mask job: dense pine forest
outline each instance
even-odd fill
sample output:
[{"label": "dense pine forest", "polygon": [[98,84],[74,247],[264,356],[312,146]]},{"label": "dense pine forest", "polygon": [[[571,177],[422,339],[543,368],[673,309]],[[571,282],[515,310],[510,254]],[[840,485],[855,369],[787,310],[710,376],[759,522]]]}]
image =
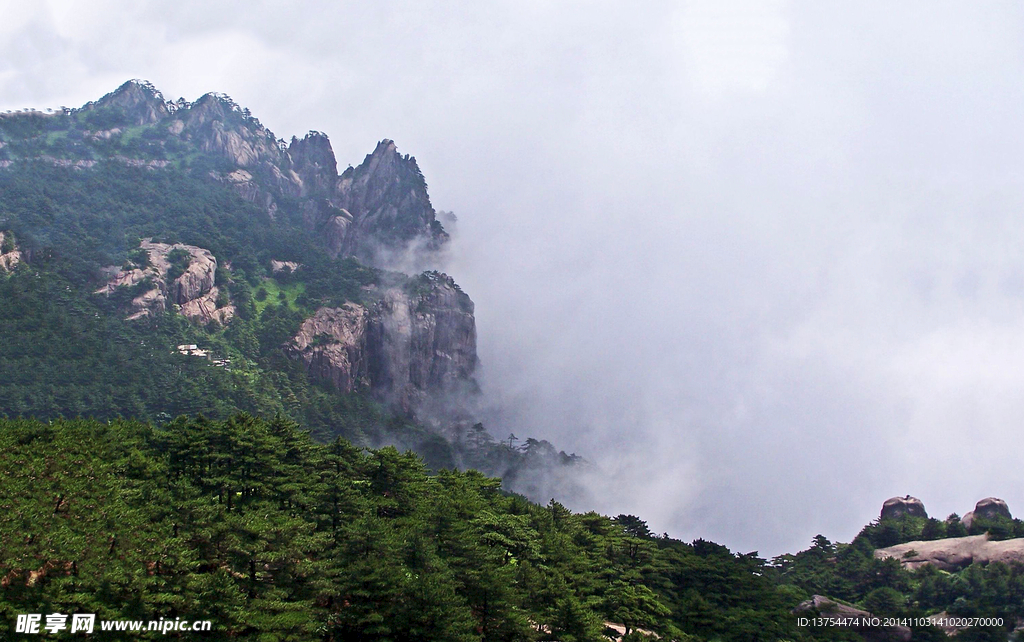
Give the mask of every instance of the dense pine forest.
[{"label": "dense pine forest", "polygon": [[[0,426],[0,611],[12,623],[17,613],[88,612],[107,619],[210,618],[217,627],[209,639],[310,640],[532,640],[597,641],[620,635],[605,627],[622,625],[631,641],[653,635],[676,640],[821,640],[862,638],[843,630],[799,626],[793,608],[813,594],[825,594],[883,615],[923,615],[945,610],[956,614],[1000,616],[1012,623],[1023,614],[1024,571],[997,563],[952,574],[928,568],[909,573],[895,560],[874,559],[869,527],[851,544],[835,544],[819,536],[809,550],[768,561],[702,540],[687,543],[651,533],[640,517],[573,513],[554,500],[543,506],[501,490],[500,481],[473,471],[429,471],[417,455],[392,448],[365,451],[340,438],[322,445],[284,418],[260,419],[242,413],[222,421],[181,418],[158,427],[135,421],[5,420]],[[970,628],[957,635],[960,640],[1005,640],[1007,627],[997,630]],[[946,639],[938,629],[917,628],[913,640]]]},{"label": "dense pine forest", "polygon": [[[0,637],[9,636],[18,613],[94,613],[104,619],[209,618],[215,628],[202,639],[281,641],[534,641],[667,640],[694,641],[947,639],[947,631],[919,624],[863,630],[815,625],[813,617],[830,613],[819,601],[880,616],[997,617],[1002,625],[959,629],[956,640],[1005,640],[1024,619],[1024,568],[999,561],[947,569],[875,553],[892,545],[977,536],[997,541],[1024,537],[1024,523],[1007,517],[939,520],[908,514],[873,521],[848,545],[817,536],[806,551],[767,559],[700,539],[688,543],[650,532],[642,516],[574,513],[560,503],[584,459],[537,438],[500,438],[473,415],[476,356],[473,302],[452,277],[420,264],[441,263],[447,234],[431,205],[415,159],[399,155],[390,140],[340,175],[326,135],[315,132],[286,144],[225,96],[168,102],[146,83],[132,82],[82,109],[0,115],[0,619]],[[124,640],[164,635],[126,632]]]}]

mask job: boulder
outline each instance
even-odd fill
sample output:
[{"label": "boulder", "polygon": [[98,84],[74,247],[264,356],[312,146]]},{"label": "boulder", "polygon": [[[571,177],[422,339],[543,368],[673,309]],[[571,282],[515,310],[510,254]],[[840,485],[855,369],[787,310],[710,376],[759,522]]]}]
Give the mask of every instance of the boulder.
[{"label": "boulder", "polygon": [[883,503],[880,516],[881,519],[899,518],[905,516],[920,517],[927,518],[928,516],[922,501],[909,495],[901,497],[894,497],[887,500]]},{"label": "boulder", "polygon": [[975,509],[964,515],[961,521],[966,528],[970,529],[973,522],[976,518],[991,519],[999,517],[1004,517],[1012,520],[1012,516],[1005,501],[1001,499],[993,497],[988,497],[977,502]]}]

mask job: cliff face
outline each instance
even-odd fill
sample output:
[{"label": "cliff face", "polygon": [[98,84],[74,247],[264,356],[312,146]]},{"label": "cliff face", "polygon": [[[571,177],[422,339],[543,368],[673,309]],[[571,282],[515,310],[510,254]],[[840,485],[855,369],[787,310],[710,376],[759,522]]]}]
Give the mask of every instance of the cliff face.
[{"label": "cliff face", "polygon": [[349,303],[342,308],[323,308],[304,323],[289,345],[289,353],[302,360],[311,376],[329,382],[339,391],[348,392],[364,383],[378,399],[393,403],[407,411],[414,411],[429,394],[454,390],[458,385],[470,382],[477,363],[475,322],[472,303],[448,276],[438,273],[428,273],[418,277],[405,287],[387,289],[377,302],[367,308]]},{"label": "cliff face", "polygon": [[388,290],[376,307],[370,327],[368,340],[373,358],[369,364],[369,373],[377,391],[392,396],[403,408],[418,405],[424,391],[442,391],[452,389],[458,382],[470,380],[477,364],[475,323],[472,301],[460,291],[449,276],[434,272],[419,275],[408,288]]},{"label": "cliff face", "polygon": [[340,308],[321,308],[310,318],[305,321],[289,346],[290,353],[303,361],[309,374],[316,379],[329,382],[336,389],[343,392],[351,392],[362,383],[368,383],[366,376],[366,332],[368,313],[364,307],[349,303]]},{"label": "cliff face", "polygon": [[395,267],[399,258],[411,251],[433,251],[439,249],[448,239],[429,200],[425,182],[414,158],[400,155],[393,141],[384,140],[355,168],[350,167],[338,177],[336,160],[327,137],[319,132],[312,132],[301,140],[293,139],[288,151],[295,172],[301,180],[300,193],[309,199],[303,206],[304,219],[309,229],[320,232],[332,256],[345,255],[354,256],[366,263],[383,267]]},{"label": "cliff face", "polygon": [[354,221],[353,231],[346,247],[347,252],[372,263],[386,261],[389,253],[405,251],[411,244],[422,243],[429,249],[437,249],[449,238],[437,220],[426,191],[426,184],[414,158],[400,155],[392,140],[382,140],[360,166],[348,169],[337,179],[337,205],[352,214]]},{"label": "cliff face", "polygon": [[[96,292],[109,295],[123,287],[141,286],[132,301],[128,320],[134,320],[153,316],[166,310],[169,305],[176,305],[184,316],[201,323],[207,323],[214,320],[225,324],[234,314],[234,307],[229,305],[218,307],[219,288],[215,287],[216,259],[207,249],[181,244],[171,245],[144,240],[140,245],[140,250],[145,253],[146,260],[113,270],[108,282]],[[181,256],[172,256],[176,249]]]},{"label": "cliff face", "polygon": [[0,232],[0,272],[9,272],[23,260],[22,254],[16,245],[13,234],[9,232]]}]

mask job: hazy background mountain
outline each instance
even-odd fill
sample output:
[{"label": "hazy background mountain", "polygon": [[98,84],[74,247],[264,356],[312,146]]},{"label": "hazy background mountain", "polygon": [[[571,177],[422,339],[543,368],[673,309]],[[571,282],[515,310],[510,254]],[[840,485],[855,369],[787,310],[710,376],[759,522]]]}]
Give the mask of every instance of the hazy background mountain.
[{"label": "hazy background mountain", "polygon": [[1016,506],[1024,500],[1019,459],[1024,323],[1021,203],[1022,163],[1020,5],[858,4],[856,13],[808,3],[648,3],[642,8],[611,3],[500,3],[456,10],[435,1],[374,6],[345,3],[180,3],[161,5],[3,2],[0,29],[0,108],[81,106],[131,77],[149,78],[170,98],[221,90],[254,111],[271,130],[285,137],[316,127],[331,136],[339,163],[356,163],[384,136],[418,159],[436,207],[458,215],[449,268],[476,303],[482,386],[490,402],[490,427],[531,425],[531,433],[594,459],[608,474],[593,482],[601,511],[642,513],[654,529],[769,554],[803,547],[817,531],[848,541],[881,497],[913,492],[940,516],[994,493]]}]

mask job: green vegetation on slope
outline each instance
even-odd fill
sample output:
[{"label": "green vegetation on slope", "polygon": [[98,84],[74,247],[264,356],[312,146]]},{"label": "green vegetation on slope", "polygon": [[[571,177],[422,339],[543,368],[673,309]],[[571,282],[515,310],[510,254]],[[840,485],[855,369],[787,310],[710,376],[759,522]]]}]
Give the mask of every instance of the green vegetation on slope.
[{"label": "green vegetation on slope", "polygon": [[543,507],[500,491],[499,482],[472,471],[428,474],[420,458],[391,448],[363,452],[343,440],[320,446],[284,419],[265,421],[241,414],[224,421],[178,419],[161,428],[130,422],[0,420],[0,618],[12,623],[17,613],[97,613],[101,619],[212,618],[217,631],[210,639],[311,640],[601,640],[605,620],[656,631],[673,638],[749,640],[801,637],[788,610],[795,598],[774,588],[763,561],[700,540],[692,545],[651,535],[640,519],[572,513],[554,501]]}]

